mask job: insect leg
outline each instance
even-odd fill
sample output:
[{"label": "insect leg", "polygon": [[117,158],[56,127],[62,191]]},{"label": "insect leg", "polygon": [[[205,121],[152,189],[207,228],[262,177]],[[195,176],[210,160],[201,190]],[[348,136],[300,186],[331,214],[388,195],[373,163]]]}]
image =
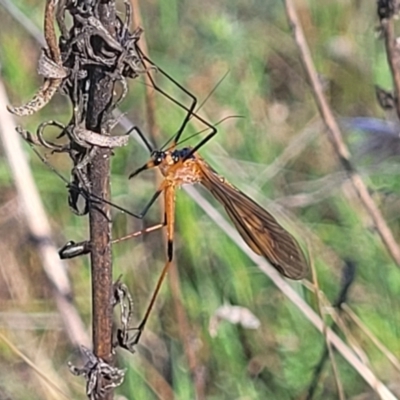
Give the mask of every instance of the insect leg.
[{"label": "insect leg", "polygon": [[147,308],[144,316],[140,324],[136,329],[138,331],[132,345],[134,345],[138,343],[143,332],[145,325],[152,310],[159,292],[162,284],[168,271],[172,261],[173,257],[173,249],[174,227],[175,199],[174,193],[174,189],[170,186],[165,188],[164,194],[165,196],[165,217],[167,228],[167,260],[160,275],[153,293],[149,304]]},{"label": "insect leg", "polygon": [[178,101],[158,86],[151,75],[152,74],[148,74],[150,80],[155,90],[162,94],[171,101],[176,104],[180,107],[188,112],[183,122],[174,139],[174,145],[178,142],[188,122],[192,116],[201,122],[215,133],[216,133],[216,128],[202,117],[195,113],[195,108],[197,104],[197,98],[185,88],[177,81],[165,71],[159,67],[143,53],[141,49],[137,47],[138,54],[146,61],[150,64],[156,68],[156,70],[166,77],[172,82],[188,96],[192,99],[191,104],[189,108],[184,105]]},{"label": "insect leg", "polygon": [[158,71],[165,76],[184,92],[192,99],[192,104],[188,109],[186,106],[179,102],[158,86],[155,82],[150,73],[148,78],[150,79],[155,90],[156,90],[162,94],[170,100],[188,112],[180,128],[175,136],[173,144],[175,145],[179,140],[187,124],[192,116],[197,119],[205,125],[211,130],[210,134],[205,137],[200,143],[196,145],[187,158],[189,157],[196,151],[212,138],[217,132],[217,128],[194,112],[197,102],[196,97],[186,89],[178,82],[166,72],[162,69],[157,66],[138,48],[140,56],[145,60],[157,68]]},{"label": "insect leg", "polygon": [[[80,242],[68,241],[58,252],[61,259],[69,259],[90,253],[91,249],[91,245],[90,241],[82,241]],[[117,243],[149,233],[153,232],[162,228],[167,224],[164,223],[161,223],[145,228],[141,230],[130,233],[122,237],[112,240],[111,243],[113,245]]]},{"label": "insect leg", "polygon": [[153,232],[162,228],[167,224],[165,223],[160,223],[154,225],[135,232],[131,233],[119,238],[112,240],[111,243],[114,244],[130,239],[136,237],[138,237],[145,234]]},{"label": "insect leg", "polygon": [[167,261],[163,268],[163,269],[157,282],[157,284],[152,296],[144,317],[142,321],[138,327],[136,329],[138,332],[134,340],[133,345],[135,345],[139,342],[141,335],[143,332],[145,325],[152,310],[156,299],[160,290],[162,284],[171,264],[171,261]]},{"label": "insect leg", "polygon": [[[90,253],[91,249],[91,245],[90,241],[84,241],[76,243],[74,241],[70,241],[62,247],[59,251],[59,255],[61,259],[68,259],[76,257],[82,255]],[[123,237],[111,241],[111,245],[131,238],[140,236],[146,233],[149,233],[159,229],[166,225],[166,220],[164,223],[160,223],[150,227],[141,230],[136,232],[131,233]],[[165,186],[164,181],[157,190],[154,194],[143,210],[140,214],[136,214],[128,213],[139,219],[143,219],[151,207],[163,191]],[[115,207],[116,205],[106,201],[103,199],[99,199]],[[126,210],[121,208],[123,212]]]},{"label": "insect leg", "polygon": [[173,243],[174,237],[175,215],[175,190],[172,186],[168,186],[165,190],[165,217],[167,228],[167,258],[168,262],[171,262],[173,258]]},{"label": "insect leg", "polygon": [[128,132],[127,134],[131,133],[132,131],[136,131],[141,139],[142,140],[149,151],[151,154],[154,149],[154,148],[139,127],[135,126],[133,126]]},{"label": "insect leg", "polygon": [[184,160],[185,160],[191,157],[192,155],[193,154],[212,138],[212,137],[216,135],[217,131],[216,127],[215,126],[211,126],[212,131],[196,145],[193,148],[190,152],[191,153],[187,154]]},{"label": "insect leg", "polygon": [[[179,129],[174,139],[174,145],[178,142],[186,126],[192,115],[195,115],[194,111],[197,104],[197,100],[195,96],[191,93],[175,80],[175,79],[162,69],[153,63],[141,50],[137,45],[137,50],[142,59],[146,61],[150,64],[156,68],[156,70],[166,77],[172,82],[187,95],[191,98],[191,104],[189,108],[184,105],[178,101],[162,89],[157,85],[154,79],[148,71],[147,73],[149,78],[152,84],[153,88],[157,91],[162,94],[171,101],[179,106],[188,112]],[[209,125],[206,123],[207,127]]]}]

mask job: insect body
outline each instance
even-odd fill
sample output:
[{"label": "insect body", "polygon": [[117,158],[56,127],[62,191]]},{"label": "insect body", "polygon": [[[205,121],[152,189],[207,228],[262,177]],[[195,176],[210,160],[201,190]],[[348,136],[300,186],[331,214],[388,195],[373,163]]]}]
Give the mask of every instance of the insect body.
[{"label": "insect body", "polygon": [[[241,236],[254,252],[264,257],[284,276],[293,279],[302,279],[308,271],[308,265],[302,250],[293,236],[283,228],[271,214],[250,198],[219,175],[190,147],[179,149],[173,149],[165,151],[153,151],[149,162],[130,176],[131,178],[144,170],[158,167],[165,178],[157,193],[164,192],[168,238],[171,248],[173,239],[173,228],[175,201],[175,188],[185,184],[200,183],[210,191],[223,206]],[[169,248],[168,253],[173,253]]]}]

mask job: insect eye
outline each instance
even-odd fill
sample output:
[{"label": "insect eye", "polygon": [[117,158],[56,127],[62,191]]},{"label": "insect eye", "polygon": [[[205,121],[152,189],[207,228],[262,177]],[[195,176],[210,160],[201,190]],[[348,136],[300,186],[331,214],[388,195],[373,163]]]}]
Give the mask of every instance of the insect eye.
[{"label": "insect eye", "polygon": [[154,165],[157,166],[162,163],[163,160],[165,156],[163,152],[159,152],[155,151],[152,155]]}]

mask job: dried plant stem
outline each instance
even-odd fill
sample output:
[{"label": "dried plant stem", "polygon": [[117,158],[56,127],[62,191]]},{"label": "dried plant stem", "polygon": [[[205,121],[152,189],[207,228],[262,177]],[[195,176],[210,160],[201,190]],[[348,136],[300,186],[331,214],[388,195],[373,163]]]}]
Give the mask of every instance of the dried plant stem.
[{"label": "dried plant stem", "polygon": [[[94,354],[107,362],[112,362],[112,282],[111,233],[110,206],[104,202],[91,208],[89,213],[90,225],[90,239],[92,244],[91,257],[92,284],[93,346]],[[113,80],[98,66],[92,70],[89,78],[91,82],[91,89],[89,93],[88,108],[86,123],[87,128],[94,132],[101,133],[101,126],[105,112],[110,104],[113,94]],[[89,178],[92,185],[91,190],[94,196],[110,200],[110,163],[111,149],[98,148],[90,166]],[[116,23],[115,1],[102,1],[97,4],[99,19],[112,35]],[[107,400],[113,397],[111,390],[106,396]]]},{"label": "dried plant stem", "polygon": [[330,141],[349,177],[362,203],[374,222],[375,227],[388,251],[391,256],[398,266],[400,266],[400,249],[391,231],[382,215],[372,199],[364,182],[351,163],[349,150],[343,140],[340,130],[326,99],[315,67],[313,63],[310,51],[307,43],[295,8],[292,0],[285,0],[287,16],[293,32],[295,40],[299,49],[301,58],[308,76],[313,90],[313,94],[321,115],[328,129],[326,130]]},{"label": "dried plant stem", "polygon": [[[92,293],[93,302],[92,306],[93,316],[93,344],[95,354],[106,361],[110,361],[111,354],[112,334],[112,307],[110,299],[112,298],[112,271],[111,248],[110,242],[111,234],[111,229],[110,224],[105,216],[110,217],[110,211],[109,206],[104,203],[99,208],[90,210],[90,235],[91,239]],[[110,151],[102,148],[94,158],[90,170],[90,179],[92,183],[92,193],[98,196],[102,196],[106,199],[110,198],[109,163]]]}]

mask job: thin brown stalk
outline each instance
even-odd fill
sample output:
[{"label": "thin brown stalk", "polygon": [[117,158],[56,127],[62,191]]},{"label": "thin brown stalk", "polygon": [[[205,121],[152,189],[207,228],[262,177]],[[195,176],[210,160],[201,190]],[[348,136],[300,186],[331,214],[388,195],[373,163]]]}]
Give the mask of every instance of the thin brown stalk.
[{"label": "thin brown stalk", "polygon": [[294,4],[292,0],[285,0],[286,11],[289,23],[293,31],[294,37],[300,52],[300,56],[312,87],[312,90],[317,106],[326,125],[328,137],[343,166],[347,172],[350,180],[359,197],[361,202],[371,217],[378,233],[392,258],[399,267],[400,265],[400,248],[386,222],[369,193],[368,189],[350,161],[350,153],[343,139],[338,125],[325,97],[322,86],[312,59],[311,54],[300,23]]},{"label": "thin brown stalk", "polygon": [[354,352],[358,357],[364,364],[364,365],[371,366],[370,360],[367,354],[364,350],[360,342],[351,331],[346,323],[344,319],[340,314],[336,312],[332,312],[331,316],[338,327],[346,339],[348,345],[352,348]]},{"label": "thin brown stalk", "polygon": [[[112,362],[112,330],[113,314],[111,298],[113,294],[112,285],[111,230],[111,219],[110,206],[104,202],[95,207],[91,207],[89,212],[90,228],[90,239],[92,244],[91,257],[92,285],[92,318],[93,346],[94,354],[107,362]],[[86,120],[86,126],[91,131],[101,133],[101,127],[103,114],[112,101],[114,84],[111,78],[102,68],[98,67],[93,70],[91,77],[91,85],[93,89],[89,92],[88,109]],[[111,149],[103,148],[98,148],[90,166],[89,177],[92,186],[91,191],[93,195],[110,201],[110,163]],[[112,34],[117,23],[116,18],[115,1],[98,2],[98,17],[108,31]],[[113,394],[111,390],[106,396],[107,400],[113,398]]]}]

